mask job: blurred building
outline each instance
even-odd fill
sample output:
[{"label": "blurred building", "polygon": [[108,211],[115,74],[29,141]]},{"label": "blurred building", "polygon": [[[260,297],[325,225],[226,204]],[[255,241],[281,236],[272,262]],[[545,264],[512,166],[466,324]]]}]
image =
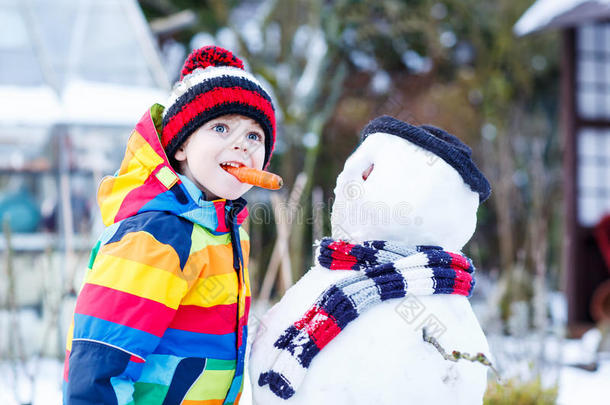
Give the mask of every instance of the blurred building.
[{"label": "blurred building", "polygon": [[[153,37],[136,0],[0,0],[0,155],[0,217],[7,219],[16,234],[12,239],[16,250],[38,250],[64,240],[53,235],[71,233],[77,234],[95,234],[97,209],[95,197],[97,185],[102,176],[112,174],[119,166],[127,139],[133,126],[149,106],[156,102],[163,102],[168,95],[169,83]],[[86,240],[82,249],[91,248]]]},{"label": "blurred building", "polygon": [[528,9],[515,26],[516,35],[521,36],[548,29],[561,30],[562,46],[561,103],[560,116],[563,131],[565,239],[564,247],[565,283],[568,302],[568,322],[574,334],[594,321],[610,320],[610,236],[610,232],[594,232],[602,226],[602,219],[610,213],[610,0],[538,0]]}]

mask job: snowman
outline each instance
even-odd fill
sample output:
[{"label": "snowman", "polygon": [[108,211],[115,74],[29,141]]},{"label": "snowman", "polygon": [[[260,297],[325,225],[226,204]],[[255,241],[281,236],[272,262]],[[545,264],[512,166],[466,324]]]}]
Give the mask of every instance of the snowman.
[{"label": "snowman", "polygon": [[447,352],[481,353],[490,358],[487,341],[468,301],[474,285],[474,266],[461,250],[475,232],[477,207],[490,195],[490,185],[471,159],[471,150],[456,137],[432,126],[414,126],[388,116],[373,119],[364,129],[360,145],[347,160],[337,180],[331,218],[332,237],[318,242],[315,265],[263,316],[251,350],[249,370],[255,404],[481,404],[486,387],[488,368],[479,362],[447,359]]}]

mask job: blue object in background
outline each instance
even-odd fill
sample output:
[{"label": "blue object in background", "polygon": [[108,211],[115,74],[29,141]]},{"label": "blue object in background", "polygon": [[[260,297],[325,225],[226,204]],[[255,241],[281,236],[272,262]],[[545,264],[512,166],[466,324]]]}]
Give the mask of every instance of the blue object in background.
[{"label": "blue object in background", "polygon": [[4,218],[8,218],[10,226],[12,232],[19,233],[28,233],[35,232],[38,228],[41,218],[40,210],[36,202],[30,193],[23,189],[16,192],[12,192],[6,193],[0,196],[0,221],[4,222]]}]

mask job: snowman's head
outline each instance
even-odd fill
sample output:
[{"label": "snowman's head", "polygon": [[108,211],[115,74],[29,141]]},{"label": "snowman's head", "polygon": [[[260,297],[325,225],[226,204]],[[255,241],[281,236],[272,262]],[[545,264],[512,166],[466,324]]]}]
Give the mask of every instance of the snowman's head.
[{"label": "snowman's head", "polygon": [[488,197],[490,192],[489,183],[470,158],[470,148],[453,136],[437,128],[427,126],[417,127],[387,116],[383,116],[371,121],[362,132],[362,143],[346,161],[343,171],[338,175],[331,218],[333,238],[353,241],[376,240],[390,240],[412,245],[437,245],[449,250],[461,250],[475,231],[477,206]]}]

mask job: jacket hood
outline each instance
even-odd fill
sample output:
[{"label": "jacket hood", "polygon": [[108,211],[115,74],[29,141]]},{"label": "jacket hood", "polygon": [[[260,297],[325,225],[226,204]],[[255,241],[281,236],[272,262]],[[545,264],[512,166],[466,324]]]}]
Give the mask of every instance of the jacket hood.
[{"label": "jacket hood", "polygon": [[199,200],[195,201],[178,175],[171,166],[160,141],[159,132],[161,124],[161,117],[164,107],[156,103],[141,118],[130,135],[120,168],[115,175],[105,177],[100,184],[97,197],[104,225],[109,226],[124,219],[143,212],[156,211],[168,212],[187,219],[202,226],[215,233],[224,233],[229,232],[226,220],[227,212],[235,206],[236,224],[241,225],[248,215],[244,199],[232,200],[221,199],[212,201]]}]

